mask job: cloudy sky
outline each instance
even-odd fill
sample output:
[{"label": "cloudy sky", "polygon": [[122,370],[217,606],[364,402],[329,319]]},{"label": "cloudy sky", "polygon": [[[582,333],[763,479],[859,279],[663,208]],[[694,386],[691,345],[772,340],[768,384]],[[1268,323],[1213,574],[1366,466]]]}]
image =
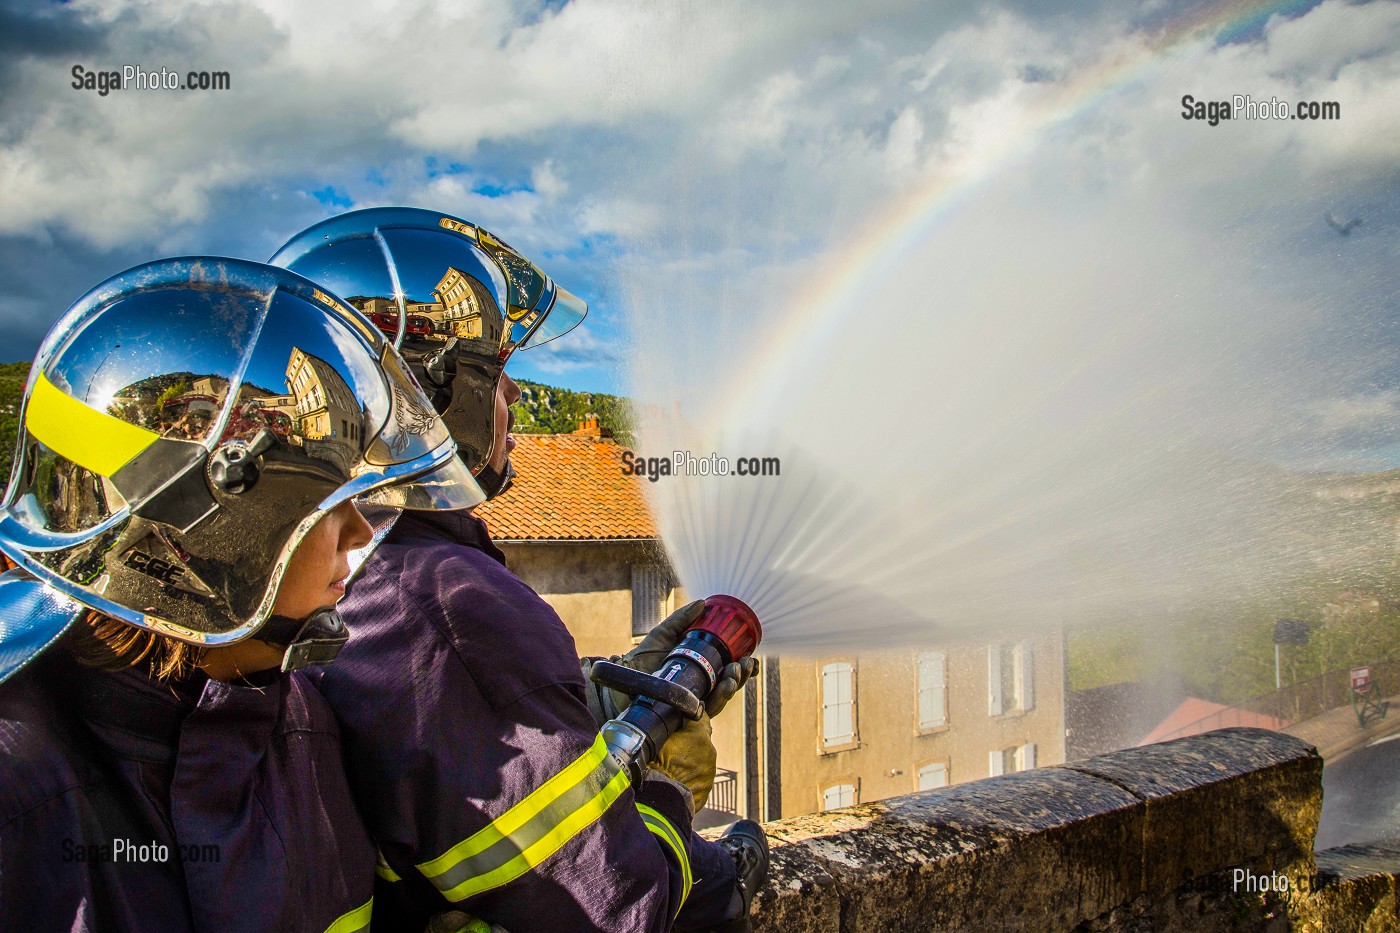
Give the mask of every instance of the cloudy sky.
[{"label": "cloudy sky", "polygon": [[[1164,288],[1162,260],[1242,263],[1227,275],[1325,314],[1355,316],[1345,352],[1375,351],[1394,338],[1400,145],[1400,3],[1209,4],[1061,2],[663,3],[621,0],[430,2],[29,2],[0,0],[0,314],[7,358],[28,358],[51,321],[90,286],[130,265],[162,255],[205,253],[264,258],[301,227],[348,207],[409,203],[455,213],[497,230],[593,305],[583,330],[517,360],[516,374],[583,389],[627,390],[676,365],[649,330],[726,335],[726,351],[793,319],[788,303],[861,250],[887,254],[873,278],[915,281],[930,273],[918,251],[939,236],[957,244],[1003,242],[959,259],[987,282],[1073,244],[1124,275],[1103,292],[1119,301],[1128,287]],[[1207,124],[1181,119],[1181,96],[1212,100],[1251,96],[1340,102],[1341,121]],[[230,91],[98,93],[71,88],[73,67],[229,71]],[[1400,392],[1368,371],[1358,385],[1334,386],[1311,399],[1318,430],[1337,431],[1395,420]],[[1186,265],[1177,283],[1187,290],[1221,271]],[[919,196],[935,221],[892,221]],[[1327,215],[1364,221],[1344,238],[1324,222]],[[1044,295],[1045,281],[1023,276],[1024,295]],[[646,367],[629,366],[639,346],[652,348]],[[889,307],[860,309],[870,328]]]}]

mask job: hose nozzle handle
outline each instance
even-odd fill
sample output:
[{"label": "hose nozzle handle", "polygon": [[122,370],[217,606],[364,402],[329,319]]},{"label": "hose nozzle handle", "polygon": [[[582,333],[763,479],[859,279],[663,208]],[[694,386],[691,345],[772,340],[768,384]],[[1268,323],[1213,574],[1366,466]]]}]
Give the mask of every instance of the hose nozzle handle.
[{"label": "hose nozzle handle", "polygon": [[613,662],[600,660],[593,663],[589,678],[594,682],[632,697],[646,696],[671,705],[687,719],[698,722],[704,712],[704,706],[700,699],[683,685],[649,674],[637,671]]}]

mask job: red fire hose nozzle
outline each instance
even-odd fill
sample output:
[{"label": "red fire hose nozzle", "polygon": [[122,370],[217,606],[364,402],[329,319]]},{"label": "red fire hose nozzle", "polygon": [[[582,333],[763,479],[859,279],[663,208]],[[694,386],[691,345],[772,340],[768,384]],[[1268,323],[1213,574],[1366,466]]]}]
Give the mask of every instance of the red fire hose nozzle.
[{"label": "red fire hose nozzle", "polygon": [[635,779],[684,719],[698,720],[704,712],[704,702],[714,688],[724,666],[751,656],[761,640],[762,630],[757,616],[745,602],[729,595],[715,595],[705,599],[705,609],[654,674],[636,672],[609,662],[594,663],[591,679],[637,698],[620,717],[604,725],[602,735],[615,758],[633,770]]}]

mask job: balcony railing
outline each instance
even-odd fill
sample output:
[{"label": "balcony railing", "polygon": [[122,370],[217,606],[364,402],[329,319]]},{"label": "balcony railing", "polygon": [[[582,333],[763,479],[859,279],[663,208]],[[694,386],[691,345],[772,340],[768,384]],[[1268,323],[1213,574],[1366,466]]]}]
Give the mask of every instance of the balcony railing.
[{"label": "balcony railing", "polygon": [[706,805],[707,808],[738,816],[737,772],[726,769],[717,769],[713,789]]}]

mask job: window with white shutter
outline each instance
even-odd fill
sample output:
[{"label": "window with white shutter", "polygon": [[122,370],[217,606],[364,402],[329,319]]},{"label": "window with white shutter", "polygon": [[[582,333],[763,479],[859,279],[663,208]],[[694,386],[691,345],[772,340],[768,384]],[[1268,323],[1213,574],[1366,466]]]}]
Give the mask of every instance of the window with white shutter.
[{"label": "window with white shutter", "polygon": [[1004,708],[1002,669],[1002,650],[1000,645],[991,645],[988,649],[989,716],[999,716],[1003,714]]},{"label": "window with white shutter", "polygon": [[1033,689],[1034,673],[1034,642],[1027,640],[1019,644],[1017,680],[1018,680],[1019,709],[1030,710],[1034,708],[1034,693]]},{"label": "window with white shutter", "polygon": [[851,662],[835,662],[823,666],[821,670],[822,710],[822,744],[825,749],[853,744],[855,740],[856,722],[854,668]]},{"label": "window with white shutter", "polygon": [[823,810],[829,810],[852,806],[856,804],[856,792],[855,785],[850,783],[843,783],[830,786],[823,790]]},{"label": "window with white shutter", "polygon": [[936,762],[923,765],[917,771],[918,791],[929,790],[948,786],[948,767],[946,763]]},{"label": "window with white shutter", "polygon": [[945,725],[947,721],[946,696],[947,691],[946,678],[947,661],[946,654],[942,652],[925,652],[919,654],[917,660],[918,705],[920,729],[929,729]]},{"label": "window with white shutter", "polygon": [[1034,643],[1027,640],[1018,643],[989,646],[989,715],[997,716],[1009,713],[1027,711],[1034,708],[1033,680],[1034,676]]}]

